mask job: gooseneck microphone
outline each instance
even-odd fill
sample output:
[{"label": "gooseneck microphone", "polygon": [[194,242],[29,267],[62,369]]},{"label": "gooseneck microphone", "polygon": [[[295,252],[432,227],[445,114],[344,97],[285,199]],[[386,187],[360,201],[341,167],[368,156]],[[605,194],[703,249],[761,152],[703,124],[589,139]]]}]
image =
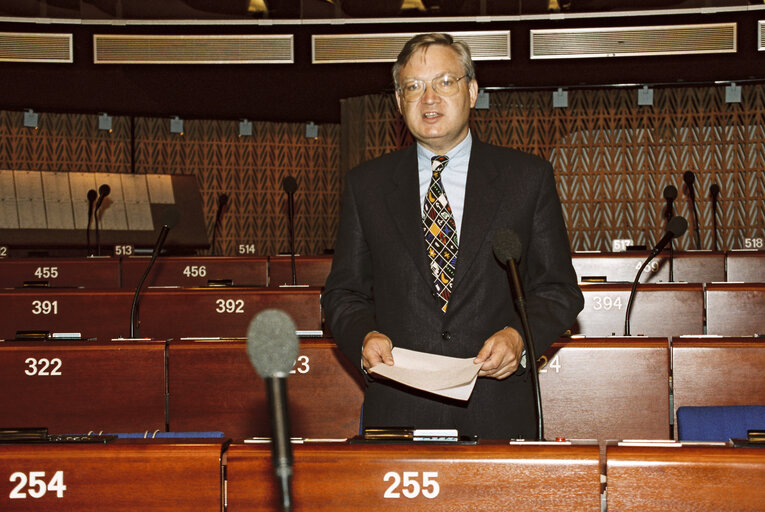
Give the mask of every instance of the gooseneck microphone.
[{"label": "gooseneck microphone", "polygon": [[288,199],[288,220],[290,235],[290,249],[291,261],[292,285],[297,285],[295,261],[295,241],[294,218],[294,193],[297,189],[297,182],[292,176],[288,176],[283,179],[282,185]]},{"label": "gooseneck microphone", "polygon": [[624,336],[630,336],[630,314],[639,279],[644,269],[649,262],[664,249],[664,247],[674,239],[683,235],[687,229],[688,225],[687,220],[681,216],[675,216],[669,221],[665,234],[650,252],[649,256],[643,263],[639,269],[633,282],[626,309],[624,331]]},{"label": "gooseneck microphone", "polygon": [[527,356],[528,365],[534,389],[537,418],[537,440],[544,440],[544,427],[541,395],[536,364],[537,360],[534,347],[533,338],[527,314],[525,297],[518,271],[516,260],[520,259],[522,248],[520,240],[515,232],[507,229],[499,229],[493,237],[493,251],[496,258],[506,266],[517,311],[520,317],[524,334],[523,339]]},{"label": "gooseneck microphone", "polygon": [[286,380],[298,356],[298,341],[295,324],[287,313],[276,309],[266,309],[255,316],[249,325],[247,336],[247,351],[249,358],[257,373],[265,381],[270,413],[272,440],[272,461],[280,488],[282,500],[282,511],[292,511],[292,497],[291,486],[293,459],[290,435],[289,415],[286,384]]},{"label": "gooseneck microphone", "polygon": [[152,253],[150,261],[136,288],[133,298],[130,314],[130,320],[129,337],[134,338],[138,336],[138,328],[136,325],[136,318],[138,307],[140,293],[145,280],[149,274],[164,244],[170,230],[178,224],[181,215],[175,206],[168,206],[162,213],[160,220],[161,228]]},{"label": "gooseneck microphone", "polygon": [[720,188],[718,184],[715,183],[710,186],[710,193],[712,210],[713,232],[713,250],[716,251],[718,250],[717,216],[718,204],[718,197],[720,193]]},{"label": "gooseneck microphone", "polygon": [[87,256],[92,256],[90,236],[90,230],[93,218],[94,208],[95,203],[97,198],[97,193],[95,189],[91,189],[87,192],[88,208],[88,214],[86,230],[86,248]]},{"label": "gooseneck microphone", "polygon": [[[666,201],[666,205],[664,215],[667,221],[671,220],[674,215],[673,203],[679,193],[676,187],[672,185],[669,185],[664,188],[663,195]],[[674,282],[673,247],[672,243],[670,240],[669,249],[669,282]]]},{"label": "gooseneck microphone", "polygon": [[215,246],[217,234],[222,216],[226,209],[228,203],[229,197],[226,193],[221,193],[218,198],[218,206],[216,216],[213,227],[212,239],[211,246],[211,251],[214,256],[215,253]]},{"label": "gooseneck microphone", "polygon": [[701,249],[700,235],[698,217],[698,213],[695,198],[695,192],[694,188],[695,176],[692,171],[686,171],[683,176],[684,181],[686,185],[689,198],[691,204],[694,221],[694,230],[696,247],[697,251]]},{"label": "gooseneck microphone", "polygon": [[104,200],[110,193],[110,187],[108,184],[104,184],[99,187],[98,192],[98,197],[94,207],[93,216],[95,220],[95,231],[96,237],[97,255],[101,257],[100,231],[99,222],[99,215],[98,217],[99,210]]}]

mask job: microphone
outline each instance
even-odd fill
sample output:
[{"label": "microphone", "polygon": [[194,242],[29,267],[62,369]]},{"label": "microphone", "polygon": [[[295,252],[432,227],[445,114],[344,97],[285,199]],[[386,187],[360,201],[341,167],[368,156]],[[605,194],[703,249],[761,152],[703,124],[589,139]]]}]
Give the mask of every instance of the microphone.
[{"label": "microphone", "polygon": [[524,334],[523,339],[529,365],[534,392],[537,417],[537,440],[542,441],[544,437],[544,429],[541,394],[539,384],[536,362],[537,362],[531,329],[529,324],[526,307],[526,302],[517,267],[516,262],[521,256],[522,248],[520,240],[515,232],[507,229],[499,229],[493,237],[493,250],[495,257],[507,267],[517,311],[520,317]]},{"label": "microphone", "polygon": [[88,208],[88,214],[86,230],[86,247],[87,255],[91,257],[90,229],[94,211],[94,205],[97,198],[97,193],[95,189],[91,189],[87,192]]},{"label": "microphone", "polygon": [[153,250],[150,261],[145,271],[140,280],[133,297],[130,314],[130,320],[129,337],[134,338],[138,336],[138,329],[136,325],[136,317],[138,309],[139,298],[141,289],[161,250],[164,244],[170,229],[176,226],[180,219],[180,211],[174,206],[168,206],[162,213],[160,220],[161,228]]},{"label": "microphone", "polygon": [[295,324],[287,313],[276,309],[266,309],[255,316],[249,325],[247,336],[247,352],[250,360],[257,373],[265,381],[270,413],[272,437],[272,461],[282,497],[282,511],[292,511],[291,483],[293,460],[290,433],[286,380],[298,356],[298,341]]},{"label": "microphone", "polygon": [[297,284],[296,276],[295,255],[294,215],[294,193],[297,189],[297,181],[291,176],[286,176],[282,182],[282,186],[288,197],[288,221],[290,233],[290,250],[291,260],[292,286]]},{"label": "microphone", "polygon": [[[666,201],[666,206],[664,215],[668,222],[674,216],[673,203],[679,193],[676,187],[672,185],[669,185],[664,188],[663,195]],[[669,252],[669,281],[674,283],[673,252],[673,248],[670,241]]]},{"label": "microphone", "polygon": [[212,254],[216,253],[215,252],[215,243],[216,239],[217,231],[219,227],[222,216],[228,203],[229,197],[226,193],[221,193],[218,198],[218,207],[214,224],[213,229],[211,247]]},{"label": "microphone", "polygon": [[100,256],[101,254],[100,233],[98,212],[104,200],[110,193],[110,185],[104,184],[99,187],[98,192],[98,197],[94,207],[93,216],[95,219],[95,228],[97,251],[97,255]]},{"label": "microphone", "polygon": [[648,263],[669,243],[675,238],[682,236],[688,228],[688,222],[683,216],[675,216],[669,221],[666,231],[664,235],[650,252],[649,256],[643,263],[639,269],[633,282],[627,305],[625,319],[624,336],[630,336],[630,315],[634,297],[636,293],[637,285],[642,272]]},{"label": "microphone", "polygon": [[718,247],[717,224],[717,215],[718,197],[720,193],[720,188],[718,184],[715,183],[710,186],[710,194],[712,202],[712,207],[713,235],[713,250],[717,251]]},{"label": "microphone", "polygon": [[694,222],[694,230],[697,251],[701,249],[698,215],[695,198],[695,192],[694,188],[695,176],[692,171],[686,171],[683,176],[684,181],[686,185],[688,195],[691,203]]}]

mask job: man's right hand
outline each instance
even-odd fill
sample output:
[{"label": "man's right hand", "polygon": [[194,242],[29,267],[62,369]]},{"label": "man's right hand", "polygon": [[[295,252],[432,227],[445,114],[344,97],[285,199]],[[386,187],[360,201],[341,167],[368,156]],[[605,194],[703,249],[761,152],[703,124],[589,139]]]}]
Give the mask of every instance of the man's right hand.
[{"label": "man's right hand", "polygon": [[391,339],[379,332],[374,331],[367,334],[363,340],[362,349],[362,365],[364,370],[368,370],[372,367],[382,363],[391,366],[394,364],[392,353],[393,345]]}]

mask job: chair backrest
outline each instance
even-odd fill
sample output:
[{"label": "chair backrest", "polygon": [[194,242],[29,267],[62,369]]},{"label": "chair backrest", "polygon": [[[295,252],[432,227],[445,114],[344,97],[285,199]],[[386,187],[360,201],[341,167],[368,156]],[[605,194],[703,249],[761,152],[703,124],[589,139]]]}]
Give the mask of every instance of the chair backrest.
[{"label": "chair backrest", "polygon": [[683,406],[678,408],[677,413],[678,441],[727,441],[732,438],[747,438],[747,430],[765,430],[765,405],[738,405],[734,406]]}]

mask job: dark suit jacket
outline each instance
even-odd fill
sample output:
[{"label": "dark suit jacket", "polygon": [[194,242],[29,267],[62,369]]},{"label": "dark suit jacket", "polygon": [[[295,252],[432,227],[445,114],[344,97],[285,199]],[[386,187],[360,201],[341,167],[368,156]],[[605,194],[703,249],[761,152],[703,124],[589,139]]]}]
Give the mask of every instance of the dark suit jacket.
[{"label": "dark suit jacket", "polygon": [[[415,145],[362,164],[347,174],[335,254],[322,301],[330,329],[341,351],[359,368],[362,340],[373,329],[387,335],[397,347],[462,358],[475,357],[489,336],[509,325],[523,332],[513,301],[506,271],[493,255],[492,242],[495,232],[504,227],[516,232],[522,244],[520,268],[537,355],[541,355],[574,321],[584,303],[571,262],[569,243],[551,165],[544,160],[522,152],[481,143],[474,137],[469,165],[465,202],[453,289],[446,314],[442,313],[434,296],[421,219],[416,149]],[[386,381],[368,379],[363,412],[364,426],[411,426],[419,428],[458,428],[461,434],[476,434],[489,439],[534,438],[536,421],[531,380],[527,372],[520,371],[505,380],[479,378],[471,397],[467,403],[418,392]]]}]

